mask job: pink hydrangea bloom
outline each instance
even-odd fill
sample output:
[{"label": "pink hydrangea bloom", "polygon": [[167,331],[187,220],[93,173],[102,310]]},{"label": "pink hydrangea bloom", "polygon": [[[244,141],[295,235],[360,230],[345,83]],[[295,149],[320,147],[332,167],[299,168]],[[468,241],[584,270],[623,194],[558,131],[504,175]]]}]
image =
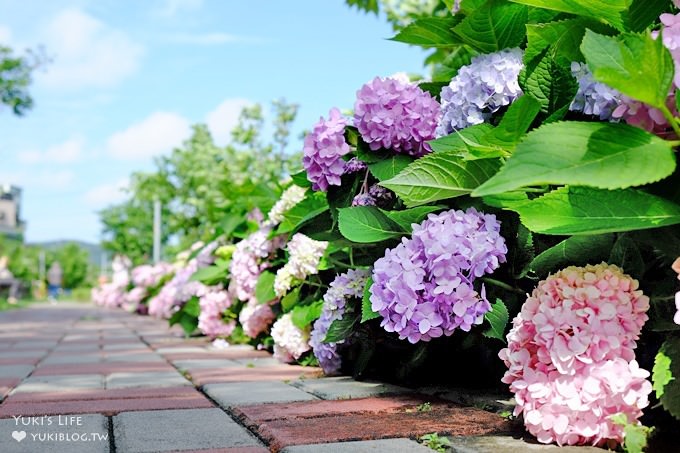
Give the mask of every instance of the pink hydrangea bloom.
[{"label": "pink hydrangea bloom", "polygon": [[239,315],[239,322],[241,323],[244,333],[251,338],[255,338],[262,333],[267,331],[276,317],[269,304],[265,303],[259,303],[256,298],[252,298],[248,302],[242,309]]},{"label": "pink hydrangea bloom", "polygon": [[215,288],[202,295],[199,300],[200,310],[198,321],[198,327],[201,332],[207,336],[212,338],[230,336],[236,324],[234,320],[227,322],[223,319],[223,314],[226,309],[230,307],[233,301],[233,296],[223,289],[219,288]]},{"label": "pink hydrangea bloom", "polygon": [[[677,312],[674,317],[674,322],[680,325],[680,291],[678,291],[675,296],[675,303]],[[680,257],[675,260],[671,268],[678,274],[678,278],[680,281]]]},{"label": "pink hydrangea bloom", "polygon": [[265,260],[273,250],[273,244],[268,238],[269,229],[265,228],[252,234],[237,244],[236,249],[233,254],[230,266],[230,272],[231,276],[230,289],[241,301],[246,301],[254,297],[255,289],[260,273],[269,265]]},{"label": "pink hydrangea bloom", "polygon": [[632,423],[641,415],[640,409],[646,406],[651,386],[645,380],[649,373],[639,369],[634,359],[634,349],[642,327],[648,318],[649,298],[638,289],[638,282],[622,272],[618,267],[603,263],[584,267],[569,267],[541,281],[522,307],[521,311],[513,321],[513,327],[507,336],[508,347],[500,351],[499,356],[509,368],[501,381],[509,384],[517,403],[515,414],[525,413],[526,428],[544,443],[556,441],[560,444],[586,444],[601,445],[606,439],[622,440],[622,432],[612,425],[609,416],[618,413],[624,413]]}]

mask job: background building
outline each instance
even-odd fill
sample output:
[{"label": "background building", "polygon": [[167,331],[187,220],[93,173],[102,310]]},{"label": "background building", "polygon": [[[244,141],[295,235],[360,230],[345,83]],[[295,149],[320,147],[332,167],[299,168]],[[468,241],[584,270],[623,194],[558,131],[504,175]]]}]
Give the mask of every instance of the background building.
[{"label": "background building", "polygon": [[2,184],[0,187],[0,234],[4,235],[11,238],[22,239],[25,230],[26,224],[21,218],[21,188],[7,184]]}]

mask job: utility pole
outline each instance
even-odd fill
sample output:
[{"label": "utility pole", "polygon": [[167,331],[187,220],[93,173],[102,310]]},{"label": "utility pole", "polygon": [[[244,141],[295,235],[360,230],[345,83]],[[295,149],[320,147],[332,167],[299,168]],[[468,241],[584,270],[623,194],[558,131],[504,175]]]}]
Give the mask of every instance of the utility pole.
[{"label": "utility pole", "polygon": [[39,279],[41,282],[45,280],[46,268],[46,257],[45,252],[44,250],[40,250],[39,255]]},{"label": "utility pole", "polygon": [[160,262],[161,250],[161,202],[157,199],[155,199],[153,207],[154,211],[153,224],[153,259],[154,263]]}]

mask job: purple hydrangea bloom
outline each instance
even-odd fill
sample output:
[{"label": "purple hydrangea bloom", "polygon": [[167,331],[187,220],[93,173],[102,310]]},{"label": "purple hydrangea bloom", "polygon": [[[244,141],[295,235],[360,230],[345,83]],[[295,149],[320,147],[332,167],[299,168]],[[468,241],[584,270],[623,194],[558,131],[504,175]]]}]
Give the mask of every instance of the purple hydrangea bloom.
[{"label": "purple hydrangea bloom", "polygon": [[355,157],[345,163],[344,173],[355,173],[367,169],[367,164]]},{"label": "purple hydrangea bloom", "polygon": [[591,72],[585,64],[577,62],[573,62],[571,66],[571,70],[578,83],[578,91],[569,109],[573,111],[579,111],[589,115],[597,116],[602,120],[610,120],[614,111],[622,101],[622,94],[616,90],[605,84],[595,81]]},{"label": "purple hydrangea bloom", "polygon": [[352,201],[351,206],[373,206],[377,205],[375,200],[370,194],[360,193],[354,197]]},{"label": "purple hydrangea bloom", "polygon": [[432,150],[426,142],[434,138],[440,115],[440,106],[436,99],[416,85],[393,78],[381,78],[377,77],[357,91],[357,99],[354,106],[354,123],[362,137],[372,150],[384,148],[419,157]]},{"label": "purple hydrangea bloom", "polygon": [[523,66],[521,49],[515,48],[490,54],[480,55],[472,59],[471,65],[463,66],[447,86],[442,89],[441,94],[443,116],[436,132],[437,137],[448,135],[454,131],[485,122],[499,109],[510,104],[523,93],[517,79]]},{"label": "purple hydrangea bloom", "polygon": [[329,185],[339,186],[345,170],[345,162],[341,157],[350,152],[350,148],[345,139],[344,130],[347,122],[338,109],[334,108],[329,111],[329,119],[325,120],[323,116],[311,132],[304,138],[303,155],[303,165],[306,171],[308,180],[312,183],[312,188],[317,191],[327,191]]},{"label": "purple hydrangea bloom", "polygon": [[387,250],[385,256],[377,260],[374,267],[370,298],[373,310],[380,313],[383,318],[381,325],[389,332],[397,332],[400,338],[414,343],[445,335],[451,335],[457,327],[468,332],[474,324],[481,324],[485,313],[491,309],[482,286],[481,295],[472,288],[474,279],[495,270],[505,259],[507,249],[504,238],[499,234],[500,224],[494,215],[481,213],[470,207],[467,211],[452,210],[437,214],[430,214],[424,222],[414,227],[411,239],[404,238],[396,248]]},{"label": "purple hydrangea bloom", "polygon": [[309,343],[325,374],[330,375],[336,374],[340,370],[341,364],[341,358],[337,350],[339,345],[345,342],[345,340],[333,343],[323,343],[330,326],[333,322],[342,318],[346,311],[346,301],[350,298],[361,298],[370,272],[366,270],[348,270],[347,272],[339,275],[334,279],[324,297],[324,302],[320,317],[314,324]]}]

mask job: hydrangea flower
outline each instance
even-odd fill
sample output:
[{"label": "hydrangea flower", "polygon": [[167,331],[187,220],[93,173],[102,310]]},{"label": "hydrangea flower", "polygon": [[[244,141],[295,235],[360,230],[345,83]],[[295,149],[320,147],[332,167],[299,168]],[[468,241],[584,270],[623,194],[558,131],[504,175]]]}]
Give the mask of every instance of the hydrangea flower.
[{"label": "hydrangea flower", "polygon": [[571,69],[573,76],[577,79],[578,85],[578,90],[576,95],[569,108],[571,111],[579,111],[589,115],[597,116],[602,120],[610,120],[614,111],[621,102],[622,94],[616,90],[605,84],[595,81],[591,72],[585,63],[572,62]]},{"label": "hydrangea flower", "polygon": [[339,275],[333,280],[323,298],[324,302],[319,319],[315,321],[309,343],[325,374],[330,375],[335,374],[340,370],[341,358],[337,351],[338,345],[343,344],[344,340],[332,343],[323,343],[330,326],[333,322],[342,318],[346,311],[346,301],[350,298],[359,298],[363,296],[364,288],[370,274],[368,270],[348,270],[347,272]]},{"label": "hydrangea flower", "polygon": [[234,320],[227,322],[223,319],[223,314],[226,309],[230,307],[233,301],[233,297],[225,289],[217,288],[202,295],[199,299],[200,312],[198,320],[198,328],[202,333],[211,338],[231,335],[236,325]]},{"label": "hydrangea flower", "polygon": [[384,148],[419,157],[431,151],[427,141],[435,138],[435,132],[440,116],[440,106],[436,99],[415,84],[395,78],[383,78],[377,77],[357,91],[357,97],[354,107],[354,123],[363,139],[373,151]]},{"label": "hydrangea flower", "polygon": [[354,173],[368,169],[367,168],[367,164],[355,157],[354,157],[345,163],[344,173]]},{"label": "hydrangea flower", "polygon": [[519,48],[513,48],[490,54],[485,54],[474,57],[470,65],[462,67],[448,85],[441,90],[442,111],[442,117],[436,132],[437,137],[448,135],[454,131],[485,122],[496,112],[501,108],[510,104],[516,99],[523,94],[518,81],[519,74],[523,67],[522,59],[523,53]]},{"label": "hydrangea flower", "polygon": [[330,184],[339,186],[345,169],[345,162],[342,157],[351,151],[345,139],[344,132],[347,122],[338,109],[334,108],[329,111],[329,119],[325,120],[323,116],[304,140],[303,151],[303,166],[306,171],[308,180],[312,183],[313,191],[327,191]]},{"label": "hydrangea flower", "polygon": [[274,289],[277,297],[281,297],[287,293],[295,281],[302,281],[308,276],[318,273],[318,268],[321,259],[328,245],[327,241],[316,241],[300,233],[296,233],[286,246],[289,254],[289,258],[285,265],[278,270],[274,282]]},{"label": "hydrangea flower", "polygon": [[367,193],[361,193],[355,196],[352,201],[352,206],[375,206],[386,207],[393,201],[393,192],[375,183],[374,185],[370,186]]},{"label": "hydrangea flower", "polygon": [[247,301],[254,296],[256,283],[261,273],[268,265],[265,260],[273,250],[273,244],[268,238],[269,229],[263,227],[263,229],[253,233],[237,244],[230,265],[230,273],[231,277],[230,286],[230,290],[235,294],[237,298],[243,301]]},{"label": "hydrangea flower", "polygon": [[628,362],[621,358],[586,364],[576,375],[564,375],[554,371],[548,373],[527,368],[522,380],[513,383],[517,404],[515,412],[523,412],[525,425],[528,431],[542,443],[550,443],[555,442],[559,445],[581,445],[586,444],[602,446],[612,439],[620,443],[624,438],[623,427],[613,422],[611,416],[618,414],[624,414],[628,422],[634,424],[642,414],[642,409],[648,405],[648,396],[652,390],[652,385],[647,379],[649,372],[640,368],[635,360]]},{"label": "hydrangea flower", "polygon": [[638,288],[638,282],[622,272],[618,267],[603,263],[584,267],[569,267],[541,281],[522,307],[521,311],[513,321],[513,327],[507,336],[508,347],[500,351],[499,356],[509,368],[501,381],[509,384],[517,403],[514,415],[524,414],[526,427],[542,442],[556,442],[560,444],[587,444],[600,445],[608,439],[622,441],[622,431],[611,423],[609,416],[622,412],[633,423],[641,414],[640,409],[646,406],[651,386],[645,379],[650,373],[640,369],[634,359],[635,343],[646,320],[650,301]]},{"label": "hydrangea flower", "polygon": [[309,338],[309,332],[300,329],[292,323],[292,313],[286,313],[273,324],[271,331],[271,335],[275,343],[274,348],[274,357],[280,361],[286,363],[291,363],[311,348],[308,342]]},{"label": "hydrangea flower", "polygon": [[255,338],[268,330],[270,326],[276,318],[276,316],[272,310],[271,306],[267,303],[259,303],[256,298],[252,298],[248,302],[242,309],[239,315],[239,321],[241,324],[245,335],[251,338]]},{"label": "hydrangea flower", "polygon": [[383,317],[381,325],[386,331],[398,333],[400,339],[407,339],[412,343],[451,334],[458,328],[468,332],[473,325],[482,323],[485,313],[491,309],[483,288],[480,295],[473,287],[473,280],[497,269],[505,260],[507,249],[504,238],[500,234],[500,224],[494,215],[481,213],[470,207],[467,211],[452,210],[437,214],[430,214],[424,222],[414,227],[411,239],[404,238],[396,248],[387,250],[384,257],[376,261],[373,272],[373,284],[370,289],[372,309]]},{"label": "hydrangea flower", "polygon": [[[659,18],[663,26],[662,29],[662,37],[664,45],[670,52],[675,65],[674,85],[680,88],[680,14],[672,15],[674,14],[664,13]],[[656,39],[660,33],[657,31],[653,31],[652,36]]]},{"label": "hydrangea flower", "polygon": [[274,205],[269,212],[266,226],[273,227],[279,224],[283,221],[285,213],[300,202],[305,198],[306,190],[303,188],[296,185],[293,185],[284,191],[281,197]]},{"label": "hydrangea flower", "polygon": [[[677,291],[675,297],[675,303],[677,312],[674,316],[674,322],[680,325],[680,291]],[[678,258],[673,262],[672,268],[678,275],[678,280],[680,280],[680,258]]]}]

